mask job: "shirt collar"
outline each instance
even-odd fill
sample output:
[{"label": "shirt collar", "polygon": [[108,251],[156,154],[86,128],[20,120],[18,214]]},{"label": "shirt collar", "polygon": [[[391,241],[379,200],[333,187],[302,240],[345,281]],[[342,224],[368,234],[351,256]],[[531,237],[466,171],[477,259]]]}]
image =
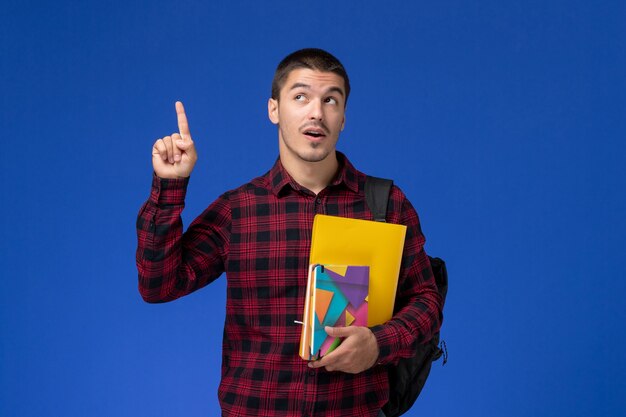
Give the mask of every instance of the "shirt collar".
[{"label": "shirt collar", "polygon": [[[335,186],[344,185],[353,192],[358,193],[359,187],[359,173],[354,167],[343,153],[336,151],[336,154],[339,165],[338,171],[335,177],[328,186]],[[272,191],[276,196],[280,196],[281,191],[288,186],[297,191],[301,191],[305,189],[293,179],[286,170],[278,158],[276,162],[267,175],[269,180],[269,185]]]}]

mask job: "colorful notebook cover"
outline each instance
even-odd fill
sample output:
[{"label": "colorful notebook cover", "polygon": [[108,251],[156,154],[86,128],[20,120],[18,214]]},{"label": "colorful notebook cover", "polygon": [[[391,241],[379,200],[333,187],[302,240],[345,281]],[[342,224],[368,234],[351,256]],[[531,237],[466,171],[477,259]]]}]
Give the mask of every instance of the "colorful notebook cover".
[{"label": "colorful notebook cover", "polygon": [[310,257],[309,281],[307,291],[300,348],[300,356],[305,359],[309,359],[310,338],[311,332],[306,330],[311,324],[312,317],[309,300],[313,293],[311,287],[312,270],[315,265],[369,265],[369,288],[367,326],[382,324],[389,320],[392,316],[407,226],[395,224],[317,214],[314,219]]},{"label": "colorful notebook cover", "polygon": [[304,353],[303,358],[309,360],[314,360],[322,357],[336,348],[342,339],[329,337],[324,330],[325,326],[348,326],[352,325],[367,326],[369,278],[369,266],[329,265],[311,265],[309,280],[310,278],[306,310],[308,314],[304,321],[305,331],[309,333],[306,337],[308,347]]}]

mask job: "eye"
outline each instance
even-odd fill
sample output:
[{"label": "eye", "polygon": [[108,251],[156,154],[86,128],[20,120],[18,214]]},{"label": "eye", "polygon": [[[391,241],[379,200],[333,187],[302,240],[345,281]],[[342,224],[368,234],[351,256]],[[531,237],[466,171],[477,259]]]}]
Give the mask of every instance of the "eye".
[{"label": "eye", "polygon": [[302,94],[298,94],[293,98],[297,101],[303,101],[307,98]]},{"label": "eye", "polygon": [[336,99],[333,97],[329,97],[325,99],[325,103],[333,104],[337,104],[338,103],[337,99]]}]

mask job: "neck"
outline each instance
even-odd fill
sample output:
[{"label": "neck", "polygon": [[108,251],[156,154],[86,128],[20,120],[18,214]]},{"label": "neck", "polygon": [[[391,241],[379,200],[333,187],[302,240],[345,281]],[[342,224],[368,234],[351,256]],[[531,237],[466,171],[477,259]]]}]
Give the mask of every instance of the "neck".
[{"label": "neck", "polygon": [[293,156],[288,156],[281,153],[280,157],[281,163],[285,169],[298,184],[317,194],[327,187],[336,175],[338,168],[338,162],[334,151],[323,160],[318,162],[307,162]]}]

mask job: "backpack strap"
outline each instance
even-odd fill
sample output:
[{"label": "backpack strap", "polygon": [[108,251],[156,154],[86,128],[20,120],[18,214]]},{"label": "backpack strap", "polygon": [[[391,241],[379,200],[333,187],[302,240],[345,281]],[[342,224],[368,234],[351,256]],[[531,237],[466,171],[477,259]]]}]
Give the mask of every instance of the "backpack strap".
[{"label": "backpack strap", "polygon": [[[417,347],[412,357],[406,358],[401,358],[397,364],[388,368],[389,386],[389,400],[382,410],[386,416],[395,417],[402,415],[412,407],[419,395],[428,377],[433,362],[443,356],[443,364],[447,363],[448,355],[444,340],[439,344],[440,335],[438,331],[431,340]],[[394,181],[375,177],[367,176],[364,187],[367,204],[376,221],[385,222],[390,191]],[[447,273],[445,262],[439,258],[433,258],[429,256],[433,273],[438,289],[444,301],[447,293]]]},{"label": "backpack strap", "polygon": [[389,197],[391,189],[393,185],[393,180],[369,176],[367,175],[364,188],[367,204],[374,217],[374,220],[380,222],[386,222],[386,216]]}]

